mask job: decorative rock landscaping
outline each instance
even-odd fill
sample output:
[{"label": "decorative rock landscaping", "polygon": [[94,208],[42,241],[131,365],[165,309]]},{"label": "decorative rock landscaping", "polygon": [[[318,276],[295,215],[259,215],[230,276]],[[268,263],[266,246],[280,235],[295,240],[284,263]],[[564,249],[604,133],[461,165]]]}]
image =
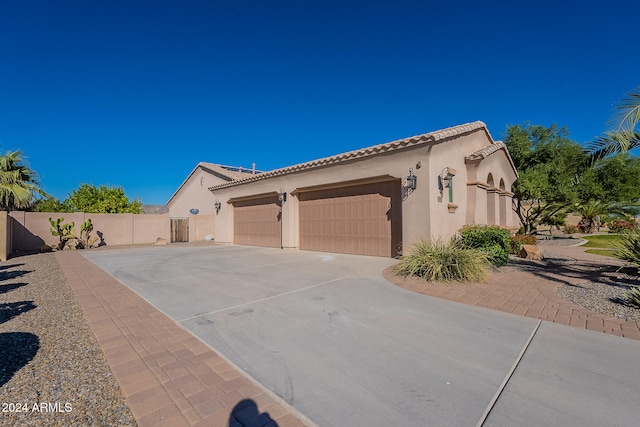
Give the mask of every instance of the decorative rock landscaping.
[{"label": "decorative rock landscaping", "polygon": [[0,424],[4,426],[40,426],[53,425],[76,426],[135,426],[136,422],[93,334],[86,321],[73,293],[69,288],[63,273],[52,252],[14,258],[0,264],[0,406]]}]

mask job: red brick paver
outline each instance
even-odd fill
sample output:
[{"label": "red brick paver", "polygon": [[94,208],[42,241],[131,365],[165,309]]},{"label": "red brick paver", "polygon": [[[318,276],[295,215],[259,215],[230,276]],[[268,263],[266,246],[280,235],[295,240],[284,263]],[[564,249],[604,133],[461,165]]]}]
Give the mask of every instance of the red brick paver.
[{"label": "red brick paver", "polygon": [[615,259],[585,253],[585,249],[578,247],[557,247],[545,246],[546,252],[572,258],[577,262],[538,271],[522,271],[504,272],[492,274],[488,283],[427,283],[414,277],[403,278],[393,275],[393,267],[388,268],[383,272],[386,279],[399,286],[419,293],[467,304],[587,329],[633,339],[640,340],[640,322],[626,321],[598,313],[563,299],[554,291],[560,284],[575,284],[596,279],[603,274],[602,266],[623,265]]},{"label": "red brick paver", "polygon": [[76,252],[66,251],[55,254],[104,353],[114,375],[139,426],[228,426],[233,407],[246,399],[251,399],[262,413],[266,412],[280,427],[297,426],[313,426],[314,424],[228,363],[216,353],[143,299],[111,276]]}]

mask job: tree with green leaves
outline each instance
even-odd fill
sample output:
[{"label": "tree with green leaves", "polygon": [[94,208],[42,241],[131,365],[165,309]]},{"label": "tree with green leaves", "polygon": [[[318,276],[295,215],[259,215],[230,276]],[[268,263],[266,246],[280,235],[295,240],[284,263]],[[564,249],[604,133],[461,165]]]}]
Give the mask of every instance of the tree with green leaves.
[{"label": "tree with green leaves", "polygon": [[615,154],[629,151],[640,146],[640,133],[635,129],[640,120],[640,85],[623,98],[616,107],[617,113],[612,121],[617,124],[615,129],[607,132],[602,136],[597,138],[589,147],[592,160],[595,161]]},{"label": "tree with green leaves", "polygon": [[51,196],[43,198],[36,201],[33,209],[37,212],[73,212],[73,210],[66,200],[62,202],[58,199]]},{"label": "tree with green leaves", "polygon": [[573,213],[581,215],[582,219],[579,225],[582,232],[591,233],[598,230],[603,217],[622,218],[630,218],[633,214],[640,198],[640,187],[637,183],[640,175],[640,158],[632,156],[628,153],[623,153],[611,157],[607,157],[596,161],[592,166],[583,170],[577,180],[576,187],[578,194],[578,200],[573,209]]},{"label": "tree with green leaves", "polygon": [[48,196],[39,186],[36,173],[27,166],[24,162],[24,157],[21,151],[7,151],[5,154],[0,156],[0,209],[7,211],[21,209],[26,209],[32,206],[37,195],[44,196]]},{"label": "tree with green leaves", "polygon": [[575,184],[576,178],[586,161],[586,155],[580,145],[569,139],[569,131],[565,128],[559,128],[554,124],[549,127],[527,124],[521,125],[513,125],[508,127],[505,133],[505,142],[520,176],[511,188],[514,193],[514,208],[523,226],[525,233],[532,233],[543,218],[549,220],[558,214],[563,212],[578,201],[578,195]]},{"label": "tree with green leaves", "polygon": [[638,204],[640,197],[640,187],[637,180],[640,175],[640,159],[627,153],[607,157],[591,162],[586,152],[575,142],[570,140],[566,128],[535,126],[527,124],[507,127],[505,142],[519,172],[519,177],[512,187],[514,194],[514,209],[520,218],[525,233],[533,232],[539,223],[558,225],[567,213],[575,213],[582,216],[581,226],[582,232],[592,232],[598,229],[601,217],[608,216],[627,217]]},{"label": "tree with green leaves", "polygon": [[63,203],[63,205],[67,204],[73,211],[91,213],[141,213],[142,203],[139,199],[129,200],[122,188],[114,186],[110,187],[102,185],[98,187],[86,183],[81,184],[79,188],[73,191]]}]

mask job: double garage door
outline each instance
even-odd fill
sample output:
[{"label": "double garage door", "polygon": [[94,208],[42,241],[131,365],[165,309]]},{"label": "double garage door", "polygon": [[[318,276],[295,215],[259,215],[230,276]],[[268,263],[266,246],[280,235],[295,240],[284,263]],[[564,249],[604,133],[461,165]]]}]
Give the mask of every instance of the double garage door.
[{"label": "double garage door", "polygon": [[[400,248],[402,231],[401,216],[401,189],[399,181],[386,181],[376,183],[337,188],[302,192],[298,193],[299,203],[299,215],[300,249],[318,251],[392,257],[396,255]],[[281,247],[280,205],[276,197],[236,202],[234,216],[234,240],[236,244],[277,247]]]}]

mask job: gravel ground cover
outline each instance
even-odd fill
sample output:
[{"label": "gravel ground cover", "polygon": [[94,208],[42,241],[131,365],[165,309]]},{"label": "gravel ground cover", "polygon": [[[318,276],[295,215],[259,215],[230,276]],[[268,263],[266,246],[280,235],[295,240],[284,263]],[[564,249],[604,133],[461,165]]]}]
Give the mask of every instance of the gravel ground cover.
[{"label": "gravel ground cover", "polygon": [[[610,267],[606,273],[601,275],[597,281],[587,281],[574,285],[565,284],[556,287],[556,293],[564,299],[596,312],[624,320],[640,322],[640,308],[627,304],[625,294],[631,287],[640,287],[640,278],[636,275],[625,273],[625,270],[617,271],[615,267]],[[545,252],[545,261],[528,261],[515,257],[511,257],[509,265],[500,269],[508,269],[533,270],[551,267],[555,265],[574,263],[574,259],[551,254]],[[578,246],[586,241],[578,238],[556,238],[548,240],[539,240],[538,244],[544,249],[545,246]]]},{"label": "gravel ground cover", "polygon": [[14,258],[0,264],[0,425],[7,426],[136,426],[135,421],[125,401],[124,397],[78,304],[53,253],[44,253]]}]

